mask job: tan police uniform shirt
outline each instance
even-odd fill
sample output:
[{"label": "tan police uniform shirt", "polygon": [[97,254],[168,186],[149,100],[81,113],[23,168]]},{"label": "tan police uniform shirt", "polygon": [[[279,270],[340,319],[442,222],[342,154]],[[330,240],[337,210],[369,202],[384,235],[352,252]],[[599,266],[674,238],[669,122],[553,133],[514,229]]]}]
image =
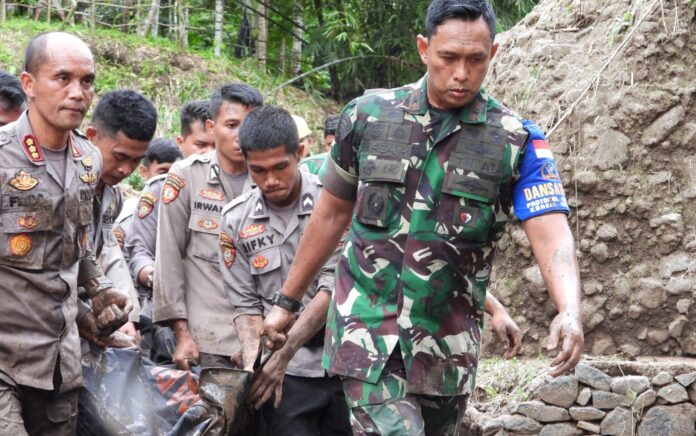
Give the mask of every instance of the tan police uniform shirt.
[{"label": "tan police uniform shirt", "polygon": [[[222,272],[224,290],[235,308],[234,318],[244,315],[256,315],[265,316],[271,310],[273,294],[281,289],[289,271],[300,240],[321,191],[321,185],[317,176],[301,171],[302,184],[295,210],[287,223],[267,204],[260,190],[256,188],[230,203],[223,213],[223,227],[220,237],[220,268]],[[321,364],[323,345],[301,347],[289,363],[286,373],[293,376],[310,377],[323,377],[325,373]],[[303,298],[303,305],[307,305],[319,290],[332,293],[334,286],[334,271],[339,252],[337,250],[312,283]]]},{"label": "tan police uniform shirt", "polygon": [[33,135],[26,111],[17,121],[0,128],[0,259],[0,289],[4,298],[0,308],[0,374],[11,383],[47,390],[54,389],[53,380],[56,363],[60,358],[61,390],[66,391],[79,387],[81,382],[80,346],[76,322],[77,306],[77,280],[80,258],[85,256],[93,217],[93,189],[99,178],[102,162],[96,148],[76,132],[71,133],[67,152],[64,178],[56,174],[52,166],[47,166],[40,145]]},{"label": "tan police uniform shirt", "polygon": [[[160,197],[153,297],[153,321],[159,323],[179,319],[186,319],[200,352],[228,356],[236,352],[239,348],[233,323],[233,307],[223,292],[218,260],[218,236],[221,226],[222,209],[231,198],[227,198],[226,193],[234,192],[228,187],[214,151],[201,155],[193,155],[174,164],[167,175]],[[251,181],[246,179],[244,191],[251,189]],[[222,183],[213,169],[218,168]]]},{"label": "tan police uniform shirt", "polygon": [[163,185],[166,178],[166,173],[152,178],[147,181],[139,198],[131,229],[127,234],[125,243],[126,251],[130,253],[129,265],[131,273],[136,279],[142,269],[148,266],[154,266],[155,261],[156,243],[156,238],[158,223],[158,212],[161,201],[160,196]]}]

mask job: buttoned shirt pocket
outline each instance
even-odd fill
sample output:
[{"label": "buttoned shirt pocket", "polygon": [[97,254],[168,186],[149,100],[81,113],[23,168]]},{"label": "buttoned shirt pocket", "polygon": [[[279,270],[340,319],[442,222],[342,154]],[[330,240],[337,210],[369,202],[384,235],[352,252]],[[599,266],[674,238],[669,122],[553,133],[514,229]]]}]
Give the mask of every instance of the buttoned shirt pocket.
[{"label": "buttoned shirt pocket", "polygon": [[189,228],[191,231],[191,239],[189,243],[189,248],[193,256],[205,260],[214,264],[217,272],[218,264],[218,242],[221,218],[215,215],[209,214],[192,213],[189,222]]},{"label": "buttoned shirt pocket", "polygon": [[281,249],[277,245],[253,254],[249,255],[249,264],[250,272],[254,279],[257,291],[261,297],[270,302],[275,292],[280,290],[282,278],[281,259]]},{"label": "buttoned shirt pocket", "polygon": [[404,183],[407,171],[407,163],[401,160],[385,159],[375,159],[371,156],[365,159],[361,159],[360,164],[359,184],[357,197],[356,220],[363,224],[384,228],[392,228],[400,223],[401,211],[405,190]]},{"label": "buttoned shirt pocket", "polygon": [[52,217],[49,209],[45,210],[25,211],[6,211],[1,214],[2,230],[0,237],[0,263],[10,266],[33,270],[42,270],[45,249],[46,231],[50,230]]}]

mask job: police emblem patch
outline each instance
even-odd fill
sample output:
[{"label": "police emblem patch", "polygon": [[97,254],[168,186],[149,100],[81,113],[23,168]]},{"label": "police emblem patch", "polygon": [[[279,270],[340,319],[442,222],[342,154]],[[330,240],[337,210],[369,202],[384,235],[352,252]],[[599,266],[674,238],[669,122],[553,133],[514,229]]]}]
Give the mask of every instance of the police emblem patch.
[{"label": "police emblem patch", "polygon": [[202,228],[206,230],[213,230],[219,227],[218,223],[215,220],[211,219],[202,219],[198,221],[198,225]]},{"label": "police emblem patch", "polygon": [[15,177],[10,180],[9,184],[14,188],[21,191],[26,191],[30,190],[34,188],[39,184],[39,180],[35,178],[28,173],[22,170],[15,174]]},{"label": "police emblem patch", "polygon": [[112,233],[116,239],[120,247],[123,248],[125,239],[125,232],[120,228],[116,228],[112,230]]},{"label": "police emblem patch", "polygon": [[269,264],[269,260],[265,257],[261,255],[255,255],[253,259],[252,264],[255,269],[262,269],[268,265]]},{"label": "police emblem patch", "polygon": [[80,161],[82,166],[86,169],[85,170],[89,171],[93,169],[94,162],[91,156],[88,156]]},{"label": "police emblem patch", "polygon": [[32,246],[32,241],[31,237],[25,234],[18,234],[11,237],[9,241],[9,245],[10,255],[18,257],[23,257],[27,255],[31,250]]},{"label": "police emblem patch", "polygon": [[240,232],[240,239],[245,239],[253,237],[262,233],[266,230],[265,224],[251,224]]},{"label": "police emblem patch", "polygon": [[181,189],[185,186],[185,182],[182,178],[175,174],[169,173],[167,176],[165,183],[163,187],[162,194],[163,203],[168,204],[175,200],[178,196]]},{"label": "police emblem patch", "polygon": [[26,229],[31,230],[35,229],[39,225],[39,221],[36,217],[29,215],[27,216],[23,216],[19,218],[18,223],[19,226]]},{"label": "police emblem patch", "polygon": [[143,219],[147,217],[152,211],[154,207],[154,204],[158,201],[157,197],[153,194],[148,192],[144,192],[141,196],[139,200],[137,208],[138,214],[138,218]]},{"label": "police emblem patch", "polygon": [[199,192],[200,196],[206,199],[217,201],[223,201],[226,199],[225,198],[224,194],[218,191],[211,189],[204,189]]},{"label": "police emblem patch", "polygon": [[44,159],[42,152],[38,144],[38,141],[31,135],[25,135],[22,140],[22,145],[24,148],[27,155],[32,162],[42,162]]},{"label": "police emblem patch", "polygon": [[96,183],[97,179],[97,178],[96,174],[90,171],[81,175],[80,178],[85,184],[91,184],[89,185]]},{"label": "police emblem patch", "polygon": [[219,235],[219,241],[223,260],[226,267],[230,268],[234,262],[236,258],[236,249],[234,245],[233,241],[229,234],[225,232],[221,232]]}]

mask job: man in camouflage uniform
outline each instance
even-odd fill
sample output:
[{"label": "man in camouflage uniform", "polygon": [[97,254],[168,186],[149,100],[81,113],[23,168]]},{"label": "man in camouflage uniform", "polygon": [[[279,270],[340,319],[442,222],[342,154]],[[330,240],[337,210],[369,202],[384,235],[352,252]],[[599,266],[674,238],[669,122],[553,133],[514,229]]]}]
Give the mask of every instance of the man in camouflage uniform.
[{"label": "man in camouflage uniform", "polygon": [[233,323],[233,308],[223,292],[218,261],[218,240],[223,206],[251,188],[243,156],[237,142],[237,131],[247,114],[262,105],[262,97],[256,89],[243,84],[223,85],[212,95],[210,107],[211,118],[206,123],[215,136],[216,150],[203,155],[194,155],[173,165],[168,174],[162,189],[157,238],[153,300],[153,322],[170,325],[176,337],[176,348],[173,360],[179,369],[189,370],[191,363],[198,362],[202,367],[219,366],[233,366],[230,357],[236,354],[239,348]]},{"label": "man in camouflage uniform", "polygon": [[[29,109],[16,121],[0,128],[0,183],[3,189],[0,210],[4,232],[0,236],[0,284],[4,300],[0,308],[0,427],[6,435],[72,435],[75,431],[77,408],[77,389],[81,383],[80,351],[77,320],[82,334],[96,339],[107,340],[113,329],[125,323],[131,307],[128,298],[116,291],[102,273],[89,247],[89,233],[93,218],[93,191],[103,166],[98,151],[77,130],[93,98],[94,62],[90,50],[79,38],[65,33],[46,33],[33,38],[26,48],[25,69],[21,76],[22,85],[29,99]],[[84,287],[91,300],[91,310],[78,319],[77,286]]]},{"label": "man in camouflage uniform", "polygon": [[299,168],[312,174],[319,175],[322,167],[327,157],[334,139],[340,115],[336,115],[331,115],[326,118],[324,128],[324,138],[325,152],[310,156],[302,160]]},{"label": "man in camouflage uniform", "polygon": [[87,136],[99,149],[103,160],[103,170],[95,189],[93,230],[91,237],[94,252],[108,278],[122,291],[127,291],[134,306],[129,318],[129,323],[122,327],[121,331],[131,337],[137,343],[139,339],[136,329],[140,316],[140,307],[137,294],[126,262],[113,231],[114,224],[121,211],[123,203],[120,189],[117,185],[135,170],[146,152],[157,126],[157,111],[150,101],[140,94],[132,90],[125,89],[108,92],[101,97],[96,107],[91,121],[85,132]]},{"label": "man in camouflage uniform", "polygon": [[[563,349],[552,362],[554,376],[573,368],[579,360],[583,345],[578,277],[573,238],[567,223],[568,210],[561,182],[548,145],[540,129],[504,107],[480,87],[496,50],[494,13],[488,3],[480,0],[434,0],[429,6],[424,34],[416,38],[420,55],[428,74],[415,84],[358,98],[347,105],[341,118],[324,183],[325,190],[313,214],[281,293],[286,299],[300,299],[310,279],[330,255],[346,224],[354,217],[337,271],[336,286],[328,319],[324,367],[344,377],[344,387],[351,411],[351,421],[355,434],[458,434],[467,397],[474,388],[486,291],[496,244],[514,211],[528,237],[548,290],[559,312],[550,327],[550,347],[563,338]],[[263,323],[274,347],[283,342],[295,314],[276,304]]]},{"label": "man in camouflage uniform", "polygon": [[[222,272],[224,289],[235,308],[234,319],[240,342],[243,366],[251,371],[257,356],[263,315],[272,308],[271,299],[289,269],[302,233],[321,191],[321,184],[316,176],[298,170],[298,164],[303,151],[293,119],[287,111],[273,106],[264,106],[249,115],[240,130],[239,143],[246,157],[250,174],[258,187],[232,201],[223,212],[223,223],[220,235],[220,268]],[[303,299],[305,309],[300,320],[295,324],[288,343],[273,355],[255,379],[248,399],[258,408],[275,393],[275,404],[266,404],[263,414],[270,435],[351,435],[347,409],[339,377],[328,377],[321,364],[323,328],[334,283],[334,272],[338,251],[311,284]]]}]

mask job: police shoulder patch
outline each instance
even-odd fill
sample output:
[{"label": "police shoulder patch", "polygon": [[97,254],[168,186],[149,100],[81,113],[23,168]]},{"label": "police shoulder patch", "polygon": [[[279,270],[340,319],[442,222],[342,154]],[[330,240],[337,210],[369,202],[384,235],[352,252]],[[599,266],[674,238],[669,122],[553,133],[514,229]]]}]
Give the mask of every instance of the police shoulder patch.
[{"label": "police shoulder patch", "polygon": [[147,192],[142,193],[137,206],[138,218],[143,219],[147,217],[152,211],[154,207],[154,205],[158,200],[154,194]]},{"label": "police shoulder patch", "polygon": [[224,263],[227,268],[230,268],[233,264],[236,258],[236,249],[233,240],[229,234],[223,231],[219,235],[219,240],[222,257]]},{"label": "police shoulder patch", "polygon": [[164,204],[168,204],[172,202],[178,198],[180,191],[186,184],[184,180],[179,176],[173,173],[168,173],[166,180],[163,187],[162,194],[162,200]]}]

